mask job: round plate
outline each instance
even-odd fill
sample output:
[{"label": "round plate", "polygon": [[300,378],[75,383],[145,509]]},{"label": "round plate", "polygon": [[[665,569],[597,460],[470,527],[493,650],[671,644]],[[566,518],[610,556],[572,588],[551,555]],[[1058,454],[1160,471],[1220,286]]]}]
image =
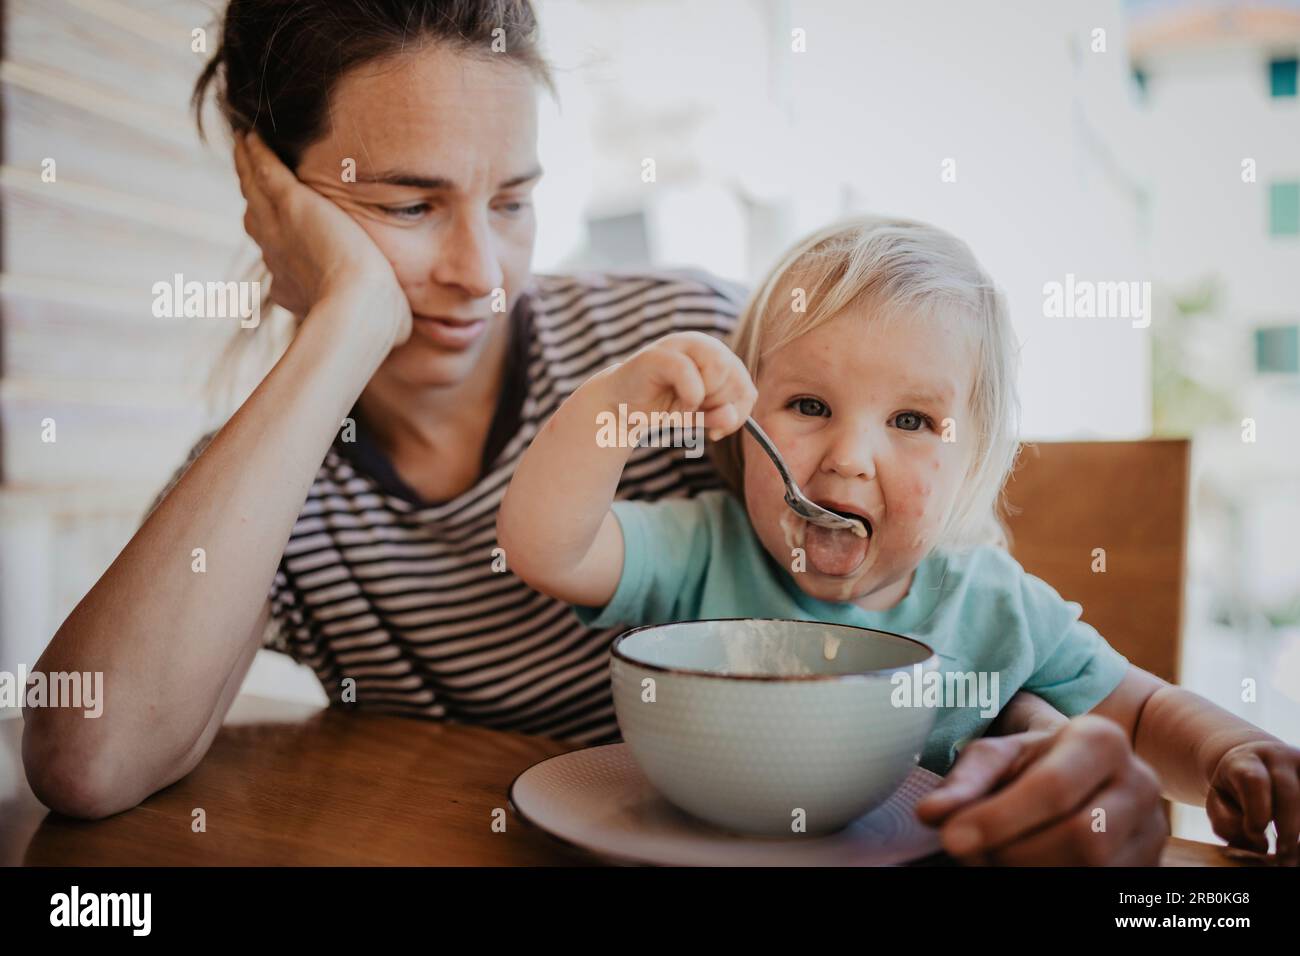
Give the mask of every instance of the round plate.
[{"label": "round plate", "polygon": [[618,863],[693,866],[831,866],[896,865],[930,855],[940,850],[939,832],[918,822],[912,810],[917,801],[940,783],[941,777],[917,766],[885,803],[834,834],[818,837],[747,837],[721,831],[684,813],[658,794],[634,762],[628,745],[621,743],[584,749],[542,760],[514,778],[508,800],[517,816],[562,842]]}]

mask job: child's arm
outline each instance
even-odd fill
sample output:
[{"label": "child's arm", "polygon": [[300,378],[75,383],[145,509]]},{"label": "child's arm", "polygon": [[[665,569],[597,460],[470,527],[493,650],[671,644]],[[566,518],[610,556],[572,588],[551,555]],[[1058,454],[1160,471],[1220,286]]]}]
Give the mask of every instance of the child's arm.
[{"label": "child's arm", "polygon": [[1294,864],[1297,858],[1297,841],[1300,837],[1300,751],[1184,688],[1169,684],[1132,665],[1120,685],[1092,711],[1118,722],[1128,733],[1137,754],[1158,772],[1166,797],[1207,808],[1216,833],[1233,844],[1266,851],[1265,830],[1270,821],[1276,821],[1279,857]]},{"label": "child's arm", "polygon": [[644,348],[625,361],[597,373],[570,396],[541,429],[521,459],[499,510],[497,536],[510,568],[533,588],[577,606],[604,606],[614,597],[623,565],[623,536],[610,507],[632,448],[600,446],[600,417],[604,412],[618,420],[620,403],[628,413],[703,412],[703,425],[715,440],[739,428],[748,416],[757,394],[742,361],[717,339],[703,333],[685,332],[670,335]]}]

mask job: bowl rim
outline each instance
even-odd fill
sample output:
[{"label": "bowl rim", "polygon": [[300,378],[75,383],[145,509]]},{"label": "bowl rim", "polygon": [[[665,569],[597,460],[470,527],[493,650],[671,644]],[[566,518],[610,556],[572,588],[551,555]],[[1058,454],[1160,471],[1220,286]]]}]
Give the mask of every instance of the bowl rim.
[{"label": "bowl rim", "polygon": [[[925,667],[938,659],[938,655],[932,647],[916,638],[890,631],[857,625],[794,619],[757,617],[728,617],[724,618],[705,618],[638,626],[624,631],[615,638],[610,649],[611,658],[652,672],[713,679],[767,682],[809,681],[840,681],[856,678],[873,678],[915,667]],[[752,622],[756,621],[803,625],[812,624],[882,635],[902,640],[916,645],[927,652],[927,657],[921,661],[841,674],[769,675],[728,674],[711,671],[669,667],[638,660],[627,655],[619,648],[624,640],[644,631],[691,624],[737,622]]]}]

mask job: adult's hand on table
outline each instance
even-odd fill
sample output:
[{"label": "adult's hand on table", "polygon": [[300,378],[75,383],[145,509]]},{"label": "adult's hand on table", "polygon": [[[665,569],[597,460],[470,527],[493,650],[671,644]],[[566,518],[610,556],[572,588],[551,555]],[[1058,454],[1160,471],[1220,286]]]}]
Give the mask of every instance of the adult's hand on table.
[{"label": "adult's hand on table", "polygon": [[978,739],[966,745],[945,781],[916,805],[919,819],[940,829],[944,849],[962,863],[992,865],[1156,865],[1168,834],[1158,780],[1150,767],[1136,756],[1124,731],[1109,719],[1083,714],[1053,731],[1035,731]]}]

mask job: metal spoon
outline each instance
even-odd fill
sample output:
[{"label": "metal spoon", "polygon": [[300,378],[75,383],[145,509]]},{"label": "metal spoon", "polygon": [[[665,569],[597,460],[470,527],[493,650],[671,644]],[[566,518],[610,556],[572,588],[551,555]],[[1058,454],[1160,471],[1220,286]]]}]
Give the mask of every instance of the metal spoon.
[{"label": "metal spoon", "polygon": [[784,500],[796,514],[813,524],[833,530],[851,530],[864,537],[867,531],[861,521],[847,518],[817,505],[805,496],[791,476],[787,467],[773,443],[753,418],[749,416],[744,425],[772,460],[781,476],[785,487]]}]

